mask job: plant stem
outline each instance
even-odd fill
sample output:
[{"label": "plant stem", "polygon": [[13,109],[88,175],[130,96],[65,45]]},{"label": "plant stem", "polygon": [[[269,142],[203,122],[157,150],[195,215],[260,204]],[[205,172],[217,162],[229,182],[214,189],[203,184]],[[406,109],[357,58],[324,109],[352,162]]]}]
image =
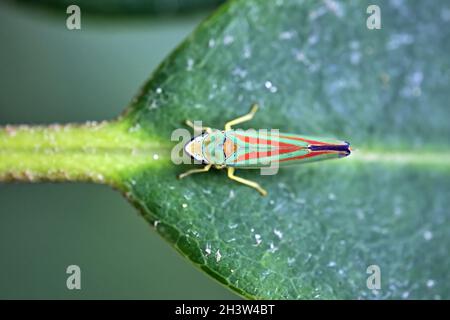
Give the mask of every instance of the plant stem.
[{"label": "plant stem", "polygon": [[167,157],[167,153],[160,143],[132,128],[125,122],[115,121],[109,122],[59,125],[41,126],[29,126],[25,125],[0,127],[0,181],[85,181],[108,184],[118,187],[122,184],[121,175],[144,166],[159,166]]}]

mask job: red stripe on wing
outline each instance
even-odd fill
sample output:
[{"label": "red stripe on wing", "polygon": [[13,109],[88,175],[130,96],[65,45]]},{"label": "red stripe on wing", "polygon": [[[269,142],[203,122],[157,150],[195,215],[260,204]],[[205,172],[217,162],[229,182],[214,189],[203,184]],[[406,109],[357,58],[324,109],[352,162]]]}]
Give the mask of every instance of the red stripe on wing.
[{"label": "red stripe on wing", "polygon": [[285,158],[280,160],[280,162],[290,161],[295,160],[299,160],[307,158],[309,158],[317,156],[324,154],[328,154],[333,152],[325,151],[320,151],[318,152],[311,152],[307,154],[290,158]]},{"label": "red stripe on wing", "polygon": [[238,162],[247,160],[273,156],[287,153],[294,152],[300,149],[301,148],[296,146],[295,148],[287,149],[280,149],[265,151],[256,151],[247,153],[240,156],[237,160]]},{"label": "red stripe on wing", "polygon": [[259,145],[272,145],[277,146],[280,148],[295,149],[294,151],[301,149],[302,147],[288,143],[281,142],[277,141],[263,139],[235,134],[236,138],[237,138],[245,143]]}]

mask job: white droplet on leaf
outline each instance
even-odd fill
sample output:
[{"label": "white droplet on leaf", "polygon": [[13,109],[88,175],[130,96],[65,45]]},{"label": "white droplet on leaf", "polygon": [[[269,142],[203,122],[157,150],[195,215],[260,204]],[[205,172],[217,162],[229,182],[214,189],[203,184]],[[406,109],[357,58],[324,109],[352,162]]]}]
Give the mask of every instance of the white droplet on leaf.
[{"label": "white droplet on leaf", "polygon": [[234,37],[230,35],[226,35],[223,40],[224,45],[228,45],[234,42]]},{"label": "white droplet on leaf", "polygon": [[260,245],[262,241],[261,236],[260,234],[255,234],[256,246]]},{"label": "white droplet on leaf", "polygon": [[281,240],[283,236],[283,233],[280,231],[276,229],[273,230],[275,231],[273,231],[276,236]]},{"label": "white droplet on leaf", "polygon": [[335,267],[336,266],[336,262],[335,261],[331,261],[328,263],[328,267]]},{"label": "white droplet on leaf", "polygon": [[217,262],[219,262],[221,260],[222,256],[219,250],[217,250],[215,255],[216,261]]},{"label": "white droplet on leaf", "polygon": [[430,241],[433,237],[433,235],[431,231],[428,230],[424,232],[423,235],[423,236],[426,241]]},{"label": "white droplet on leaf", "polygon": [[273,85],[274,84],[270,81],[266,81],[264,85],[266,89],[267,89],[271,92],[273,93],[277,92],[277,87]]},{"label": "white droplet on leaf", "polygon": [[189,58],[187,61],[187,70],[190,71],[193,69],[194,61],[193,59]]},{"label": "white droplet on leaf", "polygon": [[207,243],[206,246],[205,251],[207,255],[210,255],[212,251],[211,252],[211,247],[210,243]]},{"label": "white droplet on leaf", "polygon": [[284,31],[279,34],[279,39],[284,40],[288,40],[292,39],[295,35],[295,31]]}]

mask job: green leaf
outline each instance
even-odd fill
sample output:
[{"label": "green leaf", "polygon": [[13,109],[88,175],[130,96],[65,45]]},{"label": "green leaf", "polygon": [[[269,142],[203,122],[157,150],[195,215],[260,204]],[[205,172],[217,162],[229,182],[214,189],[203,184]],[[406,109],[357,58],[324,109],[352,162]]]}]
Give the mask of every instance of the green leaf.
[{"label": "green leaf", "polygon": [[[254,190],[230,181],[223,172],[211,172],[176,181],[175,176],[189,168],[172,165],[167,159],[165,170],[139,169],[128,180],[129,196],[156,230],[201,269],[242,295],[251,298],[450,298],[448,247],[450,243],[449,207],[450,203],[450,134],[448,101],[450,32],[448,17],[442,14],[443,2],[432,5],[417,1],[381,3],[382,30],[369,30],[366,26],[368,2],[268,1],[232,1],[204,23],[161,65],[130,108],[126,118],[143,131],[169,140],[172,132],[186,119],[201,120],[208,126],[222,129],[225,122],[246,113],[253,102],[258,102],[262,108],[251,122],[241,127],[276,128],[286,132],[331,136],[350,141],[356,150],[350,158],[283,169],[276,176],[260,176],[258,171],[237,171],[240,176],[257,181],[270,193],[264,199]],[[381,268],[382,289],[374,293],[366,287],[367,267],[374,264]]]},{"label": "green leaf", "polygon": [[[380,3],[382,22],[381,30],[369,30],[366,26],[368,0],[351,2],[284,0],[238,0],[229,2],[207,20],[159,67],[126,112],[117,122],[98,127],[70,128],[67,138],[58,130],[39,132],[49,141],[41,144],[49,153],[61,170],[51,180],[57,180],[66,173],[75,180],[105,181],[121,190],[163,237],[202,270],[244,297],[273,299],[324,298],[445,298],[450,298],[449,216],[450,198],[450,111],[448,107],[450,78],[448,54],[450,50],[450,9],[444,2],[394,1]],[[213,171],[177,180],[176,175],[192,167],[173,165],[169,153],[176,142],[171,141],[171,135],[186,119],[199,120],[211,127],[222,128],[225,122],[244,114],[255,101],[262,106],[251,122],[243,124],[242,128],[274,128],[280,131],[334,137],[351,142],[355,152],[348,158],[287,168],[272,176],[261,176],[257,170],[238,170],[237,175],[256,181],[268,190],[268,196],[263,198],[254,190],[229,180],[223,171]],[[0,177],[26,180],[30,177],[46,178],[48,161],[43,158],[30,171],[25,170],[34,163],[27,163],[15,171],[8,168],[22,162],[21,154],[34,143],[25,129],[8,128],[0,137],[1,146],[18,156],[8,164],[0,152]],[[380,266],[381,290],[368,290],[366,269],[371,265]],[[81,151],[77,166],[67,159]],[[93,134],[97,137],[92,143],[85,137]],[[103,179],[94,178],[99,171]]]}]

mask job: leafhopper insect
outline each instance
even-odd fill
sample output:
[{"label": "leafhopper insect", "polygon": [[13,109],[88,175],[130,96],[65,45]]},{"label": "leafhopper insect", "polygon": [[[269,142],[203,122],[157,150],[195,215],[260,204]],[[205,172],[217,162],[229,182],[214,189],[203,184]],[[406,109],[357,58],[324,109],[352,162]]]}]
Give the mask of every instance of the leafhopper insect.
[{"label": "leafhopper insect", "polygon": [[224,130],[213,129],[209,127],[197,128],[192,121],[187,120],[186,124],[196,130],[200,129],[202,133],[194,137],[184,146],[184,150],[189,156],[205,165],[202,169],[193,169],[179,175],[180,179],[192,174],[206,172],[213,167],[217,169],[226,169],[229,178],[255,189],[263,196],[268,195],[266,191],[256,182],[239,177],[235,175],[235,169],[254,169],[263,168],[271,164],[283,166],[321,160],[346,157],[352,153],[348,142],[332,139],[307,136],[289,133],[259,133],[255,131],[232,130],[232,127],[252,119],[258,109],[258,104],[253,104],[248,114],[239,117],[226,123]]}]

